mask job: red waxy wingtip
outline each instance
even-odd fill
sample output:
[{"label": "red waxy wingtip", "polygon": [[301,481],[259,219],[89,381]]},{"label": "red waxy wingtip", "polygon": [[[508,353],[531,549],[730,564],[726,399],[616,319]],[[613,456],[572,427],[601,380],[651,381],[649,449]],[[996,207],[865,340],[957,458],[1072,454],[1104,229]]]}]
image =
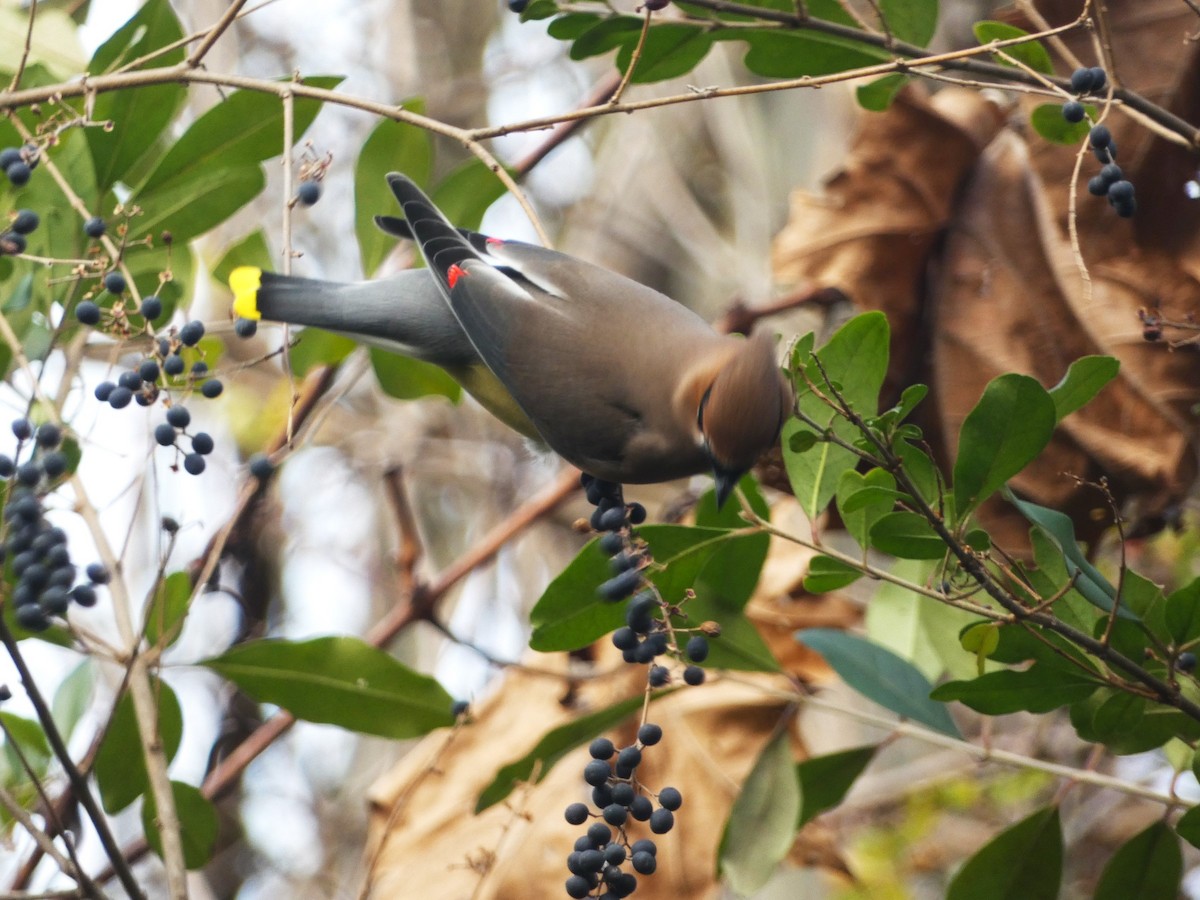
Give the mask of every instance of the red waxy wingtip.
[{"label": "red waxy wingtip", "polygon": [[468,273],[458,265],[455,264],[450,266],[447,272],[447,279],[449,287],[453,288],[460,277],[465,277]]},{"label": "red waxy wingtip", "polygon": [[504,240],[494,237],[486,237],[486,243],[490,245],[499,245],[504,243]]}]

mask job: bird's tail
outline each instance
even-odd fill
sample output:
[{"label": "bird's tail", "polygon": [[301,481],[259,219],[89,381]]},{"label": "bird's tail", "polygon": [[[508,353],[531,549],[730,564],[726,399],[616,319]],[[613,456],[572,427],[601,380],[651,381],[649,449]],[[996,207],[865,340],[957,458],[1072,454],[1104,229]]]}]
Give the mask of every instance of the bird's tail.
[{"label": "bird's tail", "polygon": [[478,358],[427,270],[411,270],[385,279],[355,283],[340,283],[276,274],[247,266],[234,269],[228,280],[234,295],[233,310],[238,317],[316,327],[337,332],[393,351],[446,366],[470,363]]}]

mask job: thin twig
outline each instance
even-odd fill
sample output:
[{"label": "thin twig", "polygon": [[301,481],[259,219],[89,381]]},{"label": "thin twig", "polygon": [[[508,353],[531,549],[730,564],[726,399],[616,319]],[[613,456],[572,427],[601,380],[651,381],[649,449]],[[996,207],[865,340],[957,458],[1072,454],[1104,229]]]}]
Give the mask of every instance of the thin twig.
[{"label": "thin twig", "polygon": [[30,0],[25,39],[21,57],[15,72],[10,82],[9,91],[17,89],[23,76],[31,52],[32,38],[37,12],[38,0]]},{"label": "thin twig", "polygon": [[186,63],[189,67],[196,67],[200,65],[206,54],[238,17],[241,10],[248,0],[233,0],[221,18],[209,29],[199,45],[187,58]]},{"label": "thin twig", "polygon": [[640,59],[650,27],[652,11],[648,7],[644,12],[642,28],[638,41],[633,51],[628,65],[616,89],[608,102],[612,104],[619,103],[620,99],[628,85]]}]

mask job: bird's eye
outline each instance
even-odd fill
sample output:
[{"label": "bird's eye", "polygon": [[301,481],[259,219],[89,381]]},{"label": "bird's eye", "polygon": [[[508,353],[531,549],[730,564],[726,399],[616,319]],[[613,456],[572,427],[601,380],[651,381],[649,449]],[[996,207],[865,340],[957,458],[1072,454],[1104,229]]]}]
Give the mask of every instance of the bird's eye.
[{"label": "bird's eye", "polygon": [[697,427],[703,434],[704,428],[704,415],[705,409],[710,397],[712,387],[710,386],[705,392],[702,397],[699,404],[697,414]]}]

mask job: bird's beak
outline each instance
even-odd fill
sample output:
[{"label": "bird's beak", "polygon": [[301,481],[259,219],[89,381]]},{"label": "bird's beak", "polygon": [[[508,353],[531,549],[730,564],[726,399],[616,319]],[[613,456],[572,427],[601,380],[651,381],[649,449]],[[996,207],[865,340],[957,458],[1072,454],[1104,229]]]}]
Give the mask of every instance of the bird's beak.
[{"label": "bird's beak", "polygon": [[740,479],[740,474],[722,470],[715,470],[714,472],[716,503],[718,510],[722,508],[728,497],[732,494]]}]

